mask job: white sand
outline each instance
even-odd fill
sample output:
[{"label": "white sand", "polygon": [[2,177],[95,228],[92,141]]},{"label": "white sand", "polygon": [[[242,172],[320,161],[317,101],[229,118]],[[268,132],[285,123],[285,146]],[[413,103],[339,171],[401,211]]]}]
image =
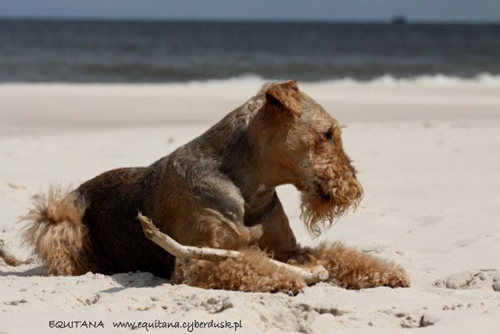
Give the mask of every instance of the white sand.
[{"label": "white sand", "polygon": [[[376,288],[359,291],[349,291],[325,284],[319,284],[294,297],[281,294],[260,294],[202,290],[181,285],[175,286],[148,273],[127,273],[110,276],[89,273],[79,277],[47,277],[38,263],[11,269],[0,260],[0,333],[81,333],[130,332],[126,329],[113,329],[113,322],[123,321],[150,322],[219,321],[240,322],[244,327],[236,333],[283,332],[322,333],[394,333],[421,326],[426,333],[500,333],[500,153],[500,84],[460,83],[433,84],[428,82],[399,84],[305,84],[300,86],[348,127],[344,130],[345,149],[354,160],[366,192],[361,209],[343,219],[318,240],[311,240],[299,219],[298,194],[292,187],[283,187],[279,192],[300,243],[313,245],[322,240],[342,240],[347,244],[399,263],[406,268],[412,280],[412,287],[407,289]],[[0,241],[16,256],[27,258],[30,250],[21,247],[17,217],[25,213],[32,196],[53,183],[75,186],[105,170],[126,166],[147,165],[203,132],[210,125],[251,96],[260,87],[256,81],[180,85],[0,85]],[[105,329],[56,329],[49,326],[51,321],[102,321]],[[194,333],[231,333],[235,329],[195,329]],[[186,333],[187,329],[158,329],[155,331]],[[144,327],[135,332],[147,332]]]}]

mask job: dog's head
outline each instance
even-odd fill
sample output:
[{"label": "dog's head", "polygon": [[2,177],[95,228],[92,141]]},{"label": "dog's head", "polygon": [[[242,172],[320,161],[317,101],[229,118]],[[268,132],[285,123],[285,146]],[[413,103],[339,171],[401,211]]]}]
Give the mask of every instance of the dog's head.
[{"label": "dog's head", "polygon": [[285,173],[290,183],[294,184],[302,193],[302,217],[310,232],[316,235],[321,233],[321,223],[332,224],[336,218],[343,215],[351,208],[356,209],[363,195],[363,189],[356,177],[356,171],[343,149],[341,134],[341,129],[336,120],[327,113],[322,107],[306,94],[300,91],[295,81],[288,81],[283,83],[269,84],[263,87],[265,102],[263,110],[266,115],[266,122],[273,125],[266,130],[274,132],[267,137],[267,144],[274,156],[275,163],[280,166],[281,173]]}]

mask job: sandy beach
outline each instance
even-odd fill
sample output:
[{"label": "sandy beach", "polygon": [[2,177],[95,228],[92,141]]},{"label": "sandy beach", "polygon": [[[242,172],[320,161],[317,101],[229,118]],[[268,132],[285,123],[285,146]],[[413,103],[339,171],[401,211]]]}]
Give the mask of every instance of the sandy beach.
[{"label": "sandy beach", "polygon": [[[124,273],[111,276],[90,273],[76,277],[48,277],[39,263],[10,268],[0,259],[0,333],[129,333],[132,328],[116,328],[118,322],[135,322],[136,332],[209,333],[401,333],[419,326],[424,333],[500,333],[500,138],[500,82],[493,80],[447,81],[429,80],[408,81],[382,80],[366,83],[347,82],[299,83],[300,88],[314,98],[343,125],[345,150],[353,160],[366,192],[361,207],[354,213],[350,213],[317,239],[312,239],[299,219],[299,193],[291,186],[280,187],[279,192],[299,243],[313,246],[323,241],[340,241],[403,266],[411,277],[412,287],[404,289],[380,288],[352,291],[323,283],[307,288],[297,296],[208,290],[176,285],[147,273]],[[23,259],[30,258],[30,250],[22,245],[18,217],[25,214],[33,196],[48,189],[51,184],[74,187],[106,170],[120,167],[148,165],[202,133],[218,120],[252,96],[260,87],[260,80],[243,79],[180,84],[0,84],[0,242],[6,250]],[[195,327],[207,322],[223,324],[233,328],[205,329]],[[167,322],[193,328],[159,328]]]}]

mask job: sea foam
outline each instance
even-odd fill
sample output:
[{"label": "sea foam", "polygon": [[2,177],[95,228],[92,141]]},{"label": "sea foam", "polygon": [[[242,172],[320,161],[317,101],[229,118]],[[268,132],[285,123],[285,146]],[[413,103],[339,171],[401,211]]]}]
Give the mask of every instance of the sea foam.
[{"label": "sea foam", "polygon": [[[366,85],[446,85],[471,84],[500,85],[500,75],[486,73],[482,73],[472,77],[465,77],[451,76],[443,74],[429,74],[410,77],[398,77],[388,74],[368,80],[360,80],[349,77],[315,81],[299,81],[300,83],[317,84],[355,85],[361,84]],[[207,85],[211,86],[228,85],[260,85],[267,82],[288,80],[294,78],[266,78],[253,74],[247,74],[245,75],[232,77],[224,79],[197,80],[188,82],[187,85],[192,86]]]}]

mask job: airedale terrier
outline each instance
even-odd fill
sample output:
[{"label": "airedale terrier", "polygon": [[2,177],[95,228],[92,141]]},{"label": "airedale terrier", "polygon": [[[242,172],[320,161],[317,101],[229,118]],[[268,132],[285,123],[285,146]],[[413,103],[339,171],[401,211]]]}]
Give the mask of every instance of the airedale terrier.
[{"label": "airedale terrier", "polygon": [[[301,277],[274,267],[268,258],[300,266],[323,265],[329,273],[329,281],[342,287],[358,289],[378,286],[409,287],[409,279],[401,267],[339,244],[323,244],[316,248],[303,248],[297,243],[275,188],[285,184],[293,184],[302,194],[302,219],[312,234],[319,235],[325,223],[329,225],[360,202],[363,191],[350,160],[344,152],[339,124],[321,106],[299,89],[295,81],[265,84],[258,93],[203,134],[147,167],[117,169],[106,172],[82,184],[74,191],[67,193],[55,189],[35,200],[35,207],[23,218],[30,223],[25,232],[25,236],[51,275],[79,275],[90,271],[108,274],[132,271],[146,271],[171,279],[171,283],[183,283],[198,287],[247,291],[276,292],[297,292],[307,284]],[[216,261],[176,258],[146,238],[137,217],[139,211],[150,218],[160,230],[181,244],[242,251],[239,258]]]}]

